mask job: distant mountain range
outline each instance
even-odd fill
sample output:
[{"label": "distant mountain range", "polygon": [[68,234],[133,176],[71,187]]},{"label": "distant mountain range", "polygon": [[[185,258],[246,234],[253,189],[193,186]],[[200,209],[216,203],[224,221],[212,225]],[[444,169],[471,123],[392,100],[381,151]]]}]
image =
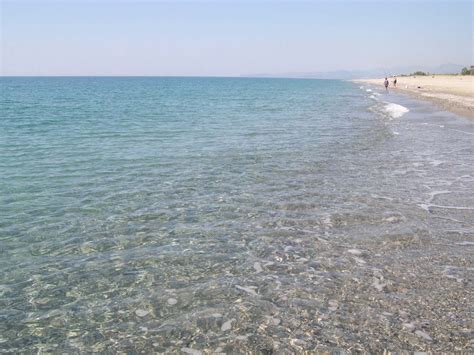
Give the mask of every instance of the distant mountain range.
[{"label": "distant mountain range", "polygon": [[345,70],[321,72],[293,72],[274,74],[268,73],[262,74],[244,75],[251,77],[265,77],[288,78],[303,78],[326,79],[342,79],[346,80],[355,79],[376,78],[380,77],[397,75],[408,74],[418,71],[422,71],[434,74],[455,74],[460,73],[463,67],[466,67],[458,64],[446,63],[448,64],[443,64],[436,67],[416,66],[404,66],[388,68],[382,68],[370,70]]}]

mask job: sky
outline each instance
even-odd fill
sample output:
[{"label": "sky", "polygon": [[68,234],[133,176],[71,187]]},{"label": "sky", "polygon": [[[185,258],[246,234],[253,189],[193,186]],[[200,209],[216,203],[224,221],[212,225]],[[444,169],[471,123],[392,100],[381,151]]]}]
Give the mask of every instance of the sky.
[{"label": "sky", "polygon": [[0,0],[0,75],[100,75],[229,76],[346,70],[364,70],[408,65],[435,66],[446,63],[454,63],[468,66],[473,64],[473,21],[474,13],[472,1],[385,0],[353,1],[335,0],[331,1],[233,0],[210,1],[188,0],[161,1],[145,0]]}]

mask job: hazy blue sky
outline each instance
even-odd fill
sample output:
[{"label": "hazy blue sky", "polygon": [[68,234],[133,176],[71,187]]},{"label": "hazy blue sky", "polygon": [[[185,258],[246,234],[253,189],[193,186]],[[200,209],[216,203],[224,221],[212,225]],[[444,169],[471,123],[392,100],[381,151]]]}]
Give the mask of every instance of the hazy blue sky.
[{"label": "hazy blue sky", "polygon": [[449,62],[465,65],[473,64],[473,1],[443,1],[306,1],[299,2],[271,1],[163,1],[85,0],[81,1],[1,0],[1,66],[3,75],[234,75],[262,73],[308,72],[347,69],[366,69],[407,65],[433,66]]}]

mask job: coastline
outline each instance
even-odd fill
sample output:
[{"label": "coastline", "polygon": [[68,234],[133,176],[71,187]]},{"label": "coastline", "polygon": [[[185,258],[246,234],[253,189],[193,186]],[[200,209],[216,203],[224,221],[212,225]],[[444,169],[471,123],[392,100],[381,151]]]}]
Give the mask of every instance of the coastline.
[{"label": "coastline", "polygon": [[[419,99],[426,100],[432,102],[442,109],[455,113],[468,118],[474,121],[474,76],[446,75],[430,75],[428,76],[407,76],[397,77],[397,87],[393,87],[393,78],[389,78],[389,90],[393,90],[406,93]],[[384,77],[377,79],[360,79],[352,80],[352,82],[373,85],[383,87]]]}]

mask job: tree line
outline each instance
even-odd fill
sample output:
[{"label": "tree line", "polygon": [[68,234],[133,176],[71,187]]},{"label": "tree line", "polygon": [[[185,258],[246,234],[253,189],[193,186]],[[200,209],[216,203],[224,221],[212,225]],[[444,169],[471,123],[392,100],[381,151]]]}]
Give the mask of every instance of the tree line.
[{"label": "tree line", "polygon": [[[462,68],[462,69],[460,73],[462,75],[474,75],[474,66],[472,66],[469,68],[466,67]],[[431,75],[430,73],[421,71],[417,71],[412,73],[411,72],[410,76],[424,76]]]},{"label": "tree line", "polygon": [[474,66],[471,66],[469,70],[467,67],[462,68],[461,73],[461,75],[474,75]]}]

